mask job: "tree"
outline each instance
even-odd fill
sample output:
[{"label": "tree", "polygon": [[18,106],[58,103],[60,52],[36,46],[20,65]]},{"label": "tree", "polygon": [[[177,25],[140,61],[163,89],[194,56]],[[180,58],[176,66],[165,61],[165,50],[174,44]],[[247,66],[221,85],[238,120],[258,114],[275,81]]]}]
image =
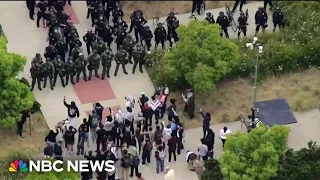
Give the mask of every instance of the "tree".
[{"label": "tree", "polygon": [[205,167],[206,168],[205,170],[201,176],[201,180],[223,180],[223,176],[220,168],[220,164],[218,160],[214,159],[210,159],[206,162]]},{"label": "tree", "polygon": [[284,126],[274,126],[270,128],[263,126],[253,130],[249,133],[236,133],[230,136],[226,142],[225,146],[225,150],[220,158],[221,168],[223,175],[226,180],[268,180],[276,176],[279,169],[279,159],[282,154],[284,154],[287,148],[287,144],[289,132],[289,128]]},{"label": "tree", "polygon": [[237,45],[227,39],[220,37],[221,28],[217,25],[208,24],[205,20],[200,22],[196,21],[192,21],[186,26],[181,25],[177,30],[180,39],[177,44],[177,48],[175,48],[170,51],[165,53],[163,61],[163,68],[157,73],[159,73],[157,81],[162,83],[166,83],[169,85],[176,86],[176,83],[188,81],[188,85],[185,86],[191,85],[195,90],[207,92],[214,89],[216,83],[232,70],[233,66],[239,64],[239,49]]},{"label": "tree", "polygon": [[298,151],[294,152],[292,149],[287,151],[283,159],[281,160],[280,165],[281,167],[278,173],[278,176],[272,180],[294,180],[303,179],[314,180],[318,180],[320,176],[320,147],[314,142],[310,141],[308,144],[308,148],[304,148]]},{"label": "tree", "polygon": [[26,63],[26,58],[14,53],[8,53],[6,46],[6,41],[2,38],[0,38],[0,88],[0,128],[9,128],[13,126],[17,121],[21,120],[21,111],[27,110],[31,108],[35,99],[28,86],[21,82],[17,79],[18,75],[22,72]]}]

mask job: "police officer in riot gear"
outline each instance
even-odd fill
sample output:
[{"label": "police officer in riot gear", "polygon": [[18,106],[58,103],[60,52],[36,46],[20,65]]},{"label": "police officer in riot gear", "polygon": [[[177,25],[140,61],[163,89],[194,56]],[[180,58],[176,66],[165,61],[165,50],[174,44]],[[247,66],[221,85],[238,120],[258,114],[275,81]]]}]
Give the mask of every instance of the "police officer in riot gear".
[{"label": "police officer in riot gear", "polygon": [[284,27],[284,15],[283,13],[279,7],[278,6],[275,10],[275,12],[273,14],[274,32],[275,31],[277,26],[279,27],[279,29],[283,27]]},{"label": "police officer in riot gear", "polygon": [[83,53],[80,53],[78,58],[77,58],[75,62],[76,72],[77,70],[76,80],[77,84],[79,82],[81,73],[83,74],[83,77],[86,82],[87,80],[86,68],[88,63],[88,62],[85,58]]},{"label": "police officer in riot gear", "polygon": [[242,12],[242,8],[245,2],[245,0],[236,0],[236,1],[233,7],[232,12],[233,14],[235,12],[237,7],[238,7],[238,6],[240,2],[240,7],[239,8],[240,12]]},{"label": "police officer in riot gear", "polygon": [[55,70],[53,84],[54,87],[56,84],[57,78],[59,75],[61,82],[62,86],[65,87],[64,79],[65,73],[65,65],[60,56],[58,54],[56,58],[53,62]]},{"label": "police officer in riot gear", "polygon": [[126,31],[128,29],[128,25],[127,24],[123,19],[123,17],[119,16],[117,20],[114,24],[114,28],[113,26],[114,30],[115,33],[117,30],[120,26]]},{"label": "police officer in riot gear", "polygon": [[205,21],[206,19],[209,23],[210,24],[215,24],[214,16],[209,12],[205,14],[207,15],[206,16]]},{"label": "police officer in riot gear", "polygon": [[241,31],[245,37],[246,35],[248,22],[247,24],[247,15],[246,17],[245,13],[241,12],[237,22],[238,22],[238,38],[240,38],[240,37]]},{"label": "police officer in riot gear", "polygon": [[57,51],[53,45],[50,45],[46,47],[44,55],[45,58],[48,58],[52,60],[56,57],[57,53]]},{"label": "police officer in riot gear", "polygon": [[70,42],[71,29],[73,29],[73,31],[74,31],[78,32],[77,31],[72,22],[68,22],[66,26],[65,26],[63,30],[64,36],[63,41],[64,39],[66,44],[68,47],[68,43]]},{"label": "police officer in riot gear", "polygon": [[108,22],[105,22],[103,26],[103,31],[102,35],[103,41],[107,43],[108,47],[110,47],[112,42],[113,42],[113,36],[112,38],[113,32],[112,27],[110,26]]},{"label": "police officer in riot gear", "polygon": [[136,40],[137,43],[139,40],[139,35],[141,36],[143,26],[147,23],[147,20],[143,17],[143,13],[139,10],[137,11],[135,11],[132,16],[131,21],[130,31],[129,34],[132,30],[132,26],[133,27]]},{"label": "police officer in riot gear", "polygon": [[47,83],[48,77],[49,79],[49,81],[51,89],[53,90],[54,88],[53,82],[53,78],[55,73],[55,69],[53,64],[50,58],[47,58],[45,63],[44,63],[42,67],[42,71],[44,78],[44,83],[43,88],[45,88]]},{"label": "police officer in riot gear", "polygon": [[65,63],[65,55],[68,50],[68,47],[64,41],[60,38],[55,45],[55,49],[57,50],[57,54],[60,55],[60,56]]},{"label": "police officer in riot gear", "polygon": [[[69,50],[69,56],[73,56],[74,53],[74,49],[76,49],[75,51],[81,51],[80,48],[82,45],[81,41],[80,41],[78,36],[74,37],[73,37],[69,44],[70,49]],[[77,57],[78,56],[74,57],[77,58]]]},{"label": "police officer in riot gear", "polygon": [[115,25],[119,17],[121,17],[121,19],[124,15],[124,14],[120,6],[120,4],[115,5],[117,6],[112,10],[113,21]]},{"label": "police officer in riot gear", "polygon": [[127,32],[122,28],[124,27],[120,26],[117,28],[117,32],[115,33],[116,37],[115,41],[117,46],[117,50],[119,50],[120,46],[124,45],[123,44],[123,41],[127,34]]},{"label": "police officer in riot gear", "polygon": [[98,37],[102,37],[103,33],[103,28],[105,27],[103,27],[105,22],[108,22],[105,18],[103,14],[99,14],[96,21],[95,22],[95,33]]},{"label": "police officer in riot gear", "polygon": [[228,29],[227,29],[229,25],[230,24],[227,16],[223,14],[225,13],[221,11],[220,13],[219,11],[219,15],[216,21],[216,23],[220,25],[221,27],[221,31],[220,36],[223,37],[223,33],[225,34],[226,38],[229,38]]},{"label": "police officer in riot gear", "polygon": [[30,70],[32,81],[31,85],[31,89],[30,89],[32,92],[37,81],[38,88],[41,92],[42,88],[41,87],[41,75],[42,67],[42,63],[34,62],[36,63],[32,63]]},{"label": "police officer in riot gear", "polygon": [[61,34],[60,29],[59,27],[54,27],[49,35],[49,44],[52,45],[56,44],[58,40],[62,38]]},{"label": "police officer in riot gear", "polygon": [[[108,0],[107,5],[106,12],[105,10],[105,15],[108,20],[110,19],[110,12],[113,12],[113,9],[116,9],[116,7],[119,3],[119,0]],[[114,16],[113,17],[114,19]]]},{"label": "police officer in riot gear", "polygon": [[132,64],[133,64],[132,59],[133,47],[134,49],[135,43],[131,35],[128,34],[123,41],[123,46],[126,51],[128,54],[128,62]]},{"label": "police officer in riot gear", "polygon": [[36,5],[37,9],[37,22],[36,22],[38,29],[40,26],[40,22],[41,18],[44,20],[46,16],[45,12],[47,11],[47,4],[45,0],[43,0],[39,1]]},{"label": "police officer in riot gear", "polygon": [[176,43],[179,41],[178,35],[176,31],[176,30],[179,26],[179,21],[177,18],[174,22],[173,20],[172,26],[170,28],[170,35],[169,32],[169,28],[168,31],[168,39],[170,43],[170,48],[172,48],[173,42]]},{"label": "police officer in riot gear", "polygon": [[112,53],[112,52],[111,48],[107,48],[102,54],[101,56],[101,60],[102,64],[101,62],[103,68],[102,72],[102,76],[101,78],[103,81],[106,75],[109,79],[110,77],[110,70],[114,56]]},{"label": "police officer in riot gear", "polygon": [[89,29],[85,35],[83,37],[84,42],[86,43],[87,53],[88,54],[89,54],[92,52],[90,51],[93,47],[93,45],[96,40],[96,38],[91,29]]},{"label": "police officer in riot gear", "polygon": [[32,65],[36,65],[38,63],[42,65],[43,63],[42,57],[41,57],[40,53],[36,53],[36,56],[32,59],[31,64]]},{"label": "police officer in riot gear", "polygon": [[53,6],[54,8],[58,13],[63,11],[65,9],[63,9],[65,4],[64,1],[61,0],[57,0],[53,2]]},{"label": "police officer in riot gear", "polygon": [[170,12],[167,18],[166,19],[168,34],[168,40],[170,40],[171,34],[174,28],[173,27],[173,23],[178,19],[175,17],[175,13],[174,12]]},{"label": "police officer in riot gear", "polygon": [[143,44],[147,45],[146,46],[147,51],[150,52],[151,45],[151,41],[153,37],[153,35],[152,31],[151,31],[149,26],[146,25],[143,27],[141,39]]},{"label": "police officer in riot gear", "polygon": [[92,53],[88,56],[87,61],[88,59],[88,64],[87,68],[89,72],[89,76],[88,79],[90,82],[92,75],[92,71],[94,71],[96,77],[99,78],[100,78],[98,74],[99,67],[101,59],[101,58],[96,49],[94,49]]},{"label": "police officer in riot gear", "polygon": [[74,79],[74,77],[76,74],[77,73],[75,63],[73,62],[71,57],[70,56],[65,64],[65,67],[64,68],[66,72],[66,76],[65,74],[66,78],[65,85],[67,86],[69,82],[69,80],[70,78],[70,82],[73,84],[75,84]]},{"label": "police officer in riot gear", "polygon": [[157,48],[159,43],[163,44],[162,45],[162,48],[164,51],[165,47],[164,42],[165,42],[167,35],[165,28],[164,28],[162,23],[158,23],[156,28],[154,32],[155,38],[155,49]]},{"label": "police officer in riot gear", "polygon": [[74,62],[79,56],[81,52],[82,54],[82,51],[79,45],[77,44],[75,44],[75,47],[73,49],[71,55],[72,53],[72,58]]},{"label": "police officer in riot gear", "polygon": [[114,76],[118,76],[117,75],[119,68],[120,64],[121,65],[123,70],[123,73],[127,75],[128,74],[126,70],[125,65],[127,64],[128,60],[126,59],[127,55],[127,52],[122,48],[124,47],[120,46],[118,51],[116,52],[115,56],[116,66]]},{"label": "police officer in riot gear", "polygon": [[101,55],[105,50],[107,48],[104,41],[99,37],[97,37],[97,41],[95,42],[93,46],[93,50],[96,50],[99,55]]},{"label": "police officer in riot gear", "polygon": [[134,63],[133,65],[132,74],[136,73],[135,72],[135,70],[138,64],[139,64],[139,69],[142,74],[143,72],[143,71],[142,67],[145,61],[145,51],[141,44],[137,44],[135,50],[133,52]]},{"label": "police officer in riot gear", "polygon": [[258,10],[255,15],[256,32],[255,35],[257,35],[260,29],[261,26],[262,29],[263,34],[265,32],[265,28],[267,28],[268,24],[267,25],[268,17],[268,16],[264,8],[263,7],[259,7]]}]

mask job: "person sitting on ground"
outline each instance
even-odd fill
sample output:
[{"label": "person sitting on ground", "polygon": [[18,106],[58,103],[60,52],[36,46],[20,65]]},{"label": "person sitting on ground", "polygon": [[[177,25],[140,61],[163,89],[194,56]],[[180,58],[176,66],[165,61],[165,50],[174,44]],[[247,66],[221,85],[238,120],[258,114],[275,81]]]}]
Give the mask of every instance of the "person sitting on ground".
[{"label": "person sitting on ground", "polygon": [[199,154],[197,158],[193,163],[193,167],[199,179],[201,179],[201,176],[204,170],[204,164],[205,164],[203,160],[202,160],[200,155]]}]

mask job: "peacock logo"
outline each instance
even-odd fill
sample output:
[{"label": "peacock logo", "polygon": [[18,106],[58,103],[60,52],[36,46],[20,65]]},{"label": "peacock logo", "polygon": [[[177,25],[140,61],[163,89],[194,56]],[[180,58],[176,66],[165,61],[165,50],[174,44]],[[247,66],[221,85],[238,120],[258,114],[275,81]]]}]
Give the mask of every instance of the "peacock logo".
[{"label": "peacock logo", "polygon": [[25,163],[21,160],[15,160],[10,164],[9,168],[9,172],[13,173],[20,172],[29,172],[29,170],[26,163]]}]

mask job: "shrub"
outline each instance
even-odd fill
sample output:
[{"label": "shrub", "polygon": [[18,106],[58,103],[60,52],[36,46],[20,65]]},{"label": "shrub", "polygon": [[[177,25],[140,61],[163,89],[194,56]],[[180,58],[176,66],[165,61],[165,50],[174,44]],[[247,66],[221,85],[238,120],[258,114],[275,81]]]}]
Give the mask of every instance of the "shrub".
[{"label": "shrub", "polygon": [[201,180],[223,180],[223,175],[222,175],[219,161],[215,159],[210,159],[206,162],[205,167],[206,168],[205,170],[201,176]]}]

